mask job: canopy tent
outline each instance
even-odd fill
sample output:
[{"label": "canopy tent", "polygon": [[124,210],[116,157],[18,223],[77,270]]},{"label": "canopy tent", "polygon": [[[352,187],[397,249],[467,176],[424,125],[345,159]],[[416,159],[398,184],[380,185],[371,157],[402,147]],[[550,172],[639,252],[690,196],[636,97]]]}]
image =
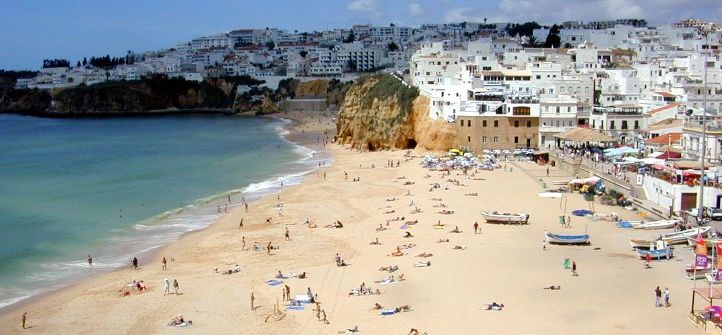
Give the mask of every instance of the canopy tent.
[{"label": "canopy tent", "polygon": [[584,143],[589,142],[615,142],[618,140],[595,130],[587,128],[573,128],[561,133],[555,134],[554,136],[562,140]]},{"label": "canopy tent", "polygon": [[662,160],[671,159],[678,159],[682,157],[681,153],[670,151],[669,152],[665,152],[655,158],[657,158]]},{"label": "canopy tent", "polygon": [[627,146],[623,146],[623,147],[608,149],[605,150],[604,155],[608,157],[612,157],[621,155],[630,154],[637,154],[639,153],[639,149],[632,148]]}]

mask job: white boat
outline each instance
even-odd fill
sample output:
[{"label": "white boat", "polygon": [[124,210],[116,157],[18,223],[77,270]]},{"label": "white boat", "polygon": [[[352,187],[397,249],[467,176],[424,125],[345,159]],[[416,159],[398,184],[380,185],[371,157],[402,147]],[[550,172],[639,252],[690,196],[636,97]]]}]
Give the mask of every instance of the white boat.
[{"label": "white boat", "polygon": [[[704,238],[705,243],[708,249],[710,249],[714,247],[714,245],[718,244],[722,244],[722,239],[716,238]],[[696,236],[691,236],[687,238],[687,241],[688,245],[693,247],[696,246],[697,242]]]},{"label": "white boat", "polygon": [[486,211],[482,211],[481,214],[487,222],[492,223],[500,223],[527,224],[529,219],[529,214],[519,213],[502,213],[494,211],[492,212]]},{"label": "white boat", "polygon": [[655,241],[651,240],[647,240],[633,239],[629,239],[630,244],[633,249],[649,249],[651,244],[655,243]]},{"label": "white boat", "polygon": [[579,245],[586,244],[590,244],[590,235],[586,234],[580,235],[562,235],[550,233],[546,231],[544,233],[547,241],[551,244]]},{"label": "white boat", "polygon": [[660,238],[669,244],[682,244],[687,243],[687,237],[695,237],[700,234],[704,235],[712,228],[708,226],[698,227],[681,231],[680,232],[676,232],[665,234],[660,235]]},{"label": "white boat", "polygon": [[657,221],[644,222],[636,224],[632,223],[632,227],[635,229],[643,229],[648,230],[673,228],[674,226],[678,224],[679,220],[661,220]]},{"label": "white boat", "polygon": [[704,279],[707,273],[711,273],[713,269],[712,267],[712,263],[710,262],[707,267],[699,267],[692,264],[688,264],[685,269],[685,274],[686,272],[685,278],[692,280],[695,279]]}]

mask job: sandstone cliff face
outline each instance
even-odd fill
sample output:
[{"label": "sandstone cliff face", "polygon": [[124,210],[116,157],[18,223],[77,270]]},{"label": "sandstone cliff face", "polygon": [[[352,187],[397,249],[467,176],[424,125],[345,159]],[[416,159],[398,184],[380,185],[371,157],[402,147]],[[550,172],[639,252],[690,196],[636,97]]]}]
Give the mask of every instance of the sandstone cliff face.
[{"label": "sandstone cliff face", "polygon": [[[349,144],[356,149],[372,151],[394,149],[416,149],[436,151],[448,150],[453,143],[456,135],[454,125],[441,121],[433,121],[428,116],[429,99],[422,96],[411,97],[408,88],[391,83],[397,79],[387,76],[370,78],[353,85],[346,94],[337,119],[337,131],[336,138],[340,143]],[[384,92],[380,98],[376,96],[380,87]],[[391,93],[388,88],[399,90]],[[403,99],[412,99],[409,104]]]}]

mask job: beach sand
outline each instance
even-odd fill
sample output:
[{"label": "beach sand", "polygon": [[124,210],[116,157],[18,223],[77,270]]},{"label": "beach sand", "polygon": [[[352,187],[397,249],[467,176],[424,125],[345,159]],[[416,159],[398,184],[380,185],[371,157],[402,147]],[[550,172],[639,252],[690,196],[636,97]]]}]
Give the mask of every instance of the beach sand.
[{"label": "beach sand", "polygon": [[[540,178],[549,181],[570,177],[552,167],[552,177],[545,177],[546,168],[525,162],[507,163],[513,170],[480,171],[474,175],[482,180],[467,180],[455,170],[447,178],[419,167],[420,158],[405,161],[405,151],[358,153],[333,144],[325,147],[334,156],[334,163],[306,176],[302,184],[286,187],[280,192],[250,204],[248,214],[240,205],[207,229],[184,236],[181,240],[163,248],[138,270],[126,268],[92,278],[0,315],[1,333],[74,334],[332,334],[356,326],[365,334],[407,334],[412,327],[429,334],[574,334],[579,333],[604,334],[702,334],[688,319],[692,283],[684,278],[684,265],[693,259],[686,247],[677,247],[674,260],[653,262],[651,269],[645,269],[628,244],[628,237],[650,237],[659,233],[618,229],[613,223],[572,216],[572,228],[559,228],[560,199],[539,199]],[[318,298],[330,324],[317,321],[313,304],[300,311],[285,311],[281,286],[265,285],[278,272],[307,272],[307,279],[285,279],[293,297],[311,288]],[[549,246],[542,251],[543,231],[571,234],[588,232],[592,237],[592,246]],[[530,225],[487,225],[479,213],[482,209],[530,213]],[[654,307],[654,287],[670,287],[672,307]],[[389,219],[402,216],[419,222],[409,227],[413,238],[403,238],[402,222],[389,222],[387,231],[375,230]],[[141,279],[150,287],[146,292],[120,297],[128,282]],[[412,310],[383,317],[371,309],[375,302],[389,309],[408,304]],[[303,132],[290,135],[308,139],[332,124],[327,121],[320,125],[307,124]],[[362,284],[380,290],[382,295],[348,296],[349,290]],[[594,204],[599,213],[618,212],[624,219],[639,219],[635,212]],[[589,207],[579,194],[567,194],[567,211]],[[163,278],[178,279],[181,295],[164,295]],[[165,326],[179,312],[194,325],[185,329]],[[565,257],[577,262],[579,277],[561,267]],[[389,285],[373,283],[388,276],[404,274],[405,280]],[[400,244],[415,244],[405,256],[389,256]],[[269,241],[279,248],[270,252],[249,250],[256,241],[264,247]],[[440,198],[454,214],[442,215],[433,198]],[[482,308],[492,301],[505,304],[503,311],[487,311]],[[27,310],[29,330],[20,329],[20,315]],[[350,265],[338,268],[333,260],[337,252]],[[241,272],[225,276],[215,272],[234,268],[239,263]],[[381,266],[398,265],[399,270],[393,273],[378,271]],[[302,223],[307,217],[319,226],[312,230]],[[273,305],[280,302],[282,315],[273,317]],[[344,228],[323,228],[337,220],[343,222]],[[412,199],[424,213],[411,214]],[[160,268],[163,255],[170,260],[166,272]],[[283,203],[283,216],[278,218],[274,205]],[[413,267],[418,261],[431,261],[431,267]],[[430,227],[439,220],[448,226],[443,230]],[[400,167],[386,167],[389,159],[402,162]],[[483,232],[474,235],[473,222],[480,223]],[[250,298],[253,291],[257,308],[251,312]],[[456,186],[447,179],[455,179],[468,186]],[[442,188],[428,191],[433,182],[439,183]],[[434,254],[428,258],[414,257],[423,252]],[[561,290],[544,290],[551,285],[561,285]],[[245,237],[247,250],[241,250],[241,237]],[[449,233],[457,225],[464,233]],[[292,240],[283,240],[286,227]],[[382,245],[369,245],[377,237]],[[465,250],[453,250],[454,245],[465,246]],[[240,219],[244,219],[244,229],[238,229]],[[273,218],[271,225],[265,224],[266,218]],[[448,244],[436,242],[448,238]],[[464,195],[476,191],[478,196]]]}]

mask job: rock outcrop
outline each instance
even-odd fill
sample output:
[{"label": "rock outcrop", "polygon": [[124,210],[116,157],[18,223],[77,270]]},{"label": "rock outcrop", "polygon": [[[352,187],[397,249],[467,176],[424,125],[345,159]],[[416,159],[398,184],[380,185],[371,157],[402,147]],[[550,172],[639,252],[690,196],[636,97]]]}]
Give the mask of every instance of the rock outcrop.
[{"label": "rock outcrop", "polygon": [[418,90],[408,87],[396,78],[386,75],[362,79],[350,87],[346,94],[338,115],[336,140],[344,144],[348,144],[357,149],[370,151],[394,149],[418,149],[436,151],[448,150],[453,144],[456,136],[455,126],[446,122],[433,120],[428,117],[428,110],[429,102],[428,98],[418,95]]}]

